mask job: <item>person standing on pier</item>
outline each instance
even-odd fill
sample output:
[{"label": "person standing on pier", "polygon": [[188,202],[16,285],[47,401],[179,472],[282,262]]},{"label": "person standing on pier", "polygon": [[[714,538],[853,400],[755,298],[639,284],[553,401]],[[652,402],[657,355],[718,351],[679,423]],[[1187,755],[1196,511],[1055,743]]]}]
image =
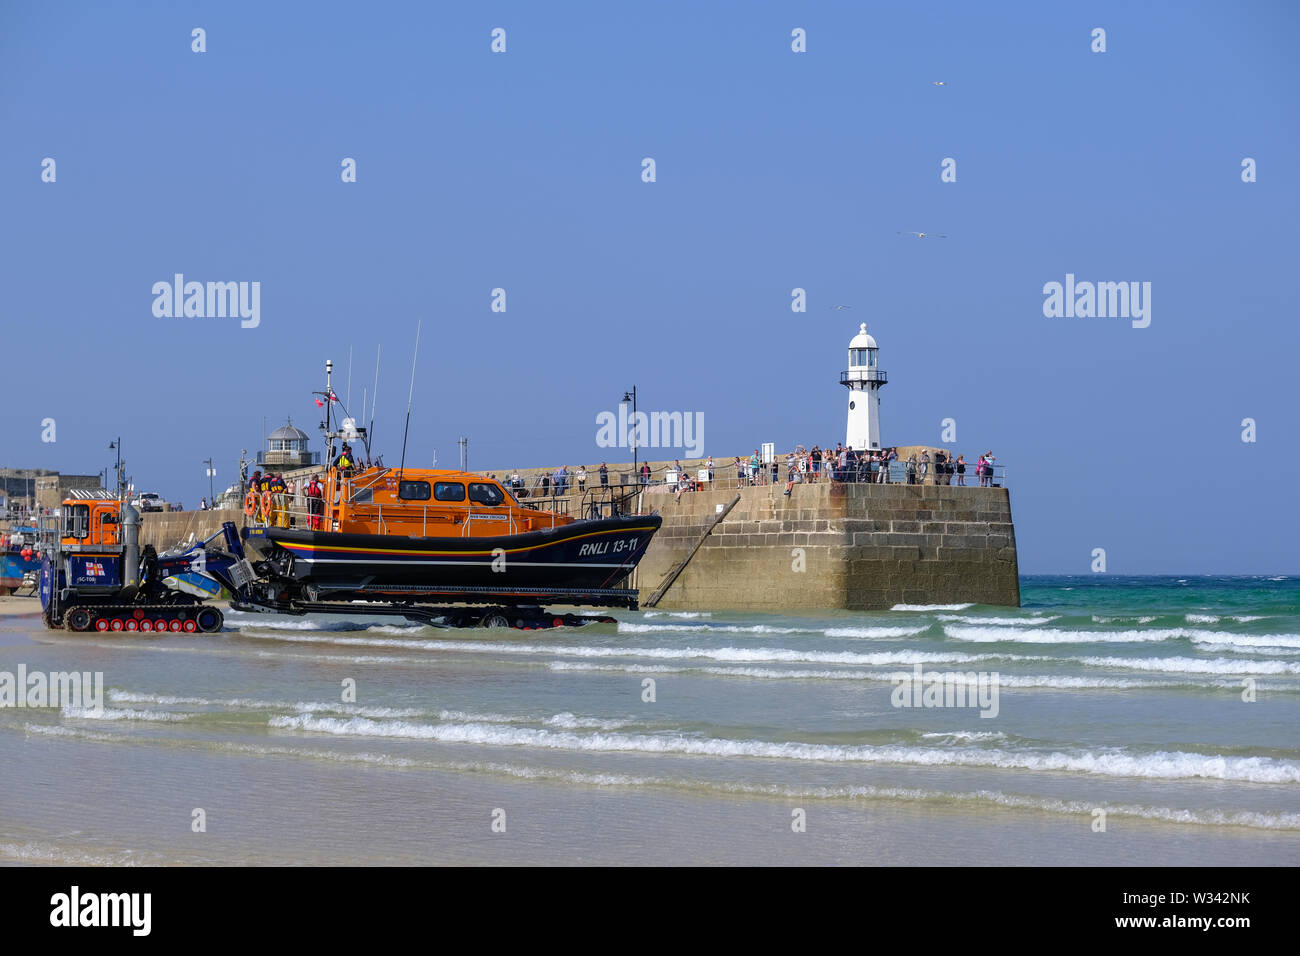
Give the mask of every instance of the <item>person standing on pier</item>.
[{"label": "person standing on pier", "polygon": [[599,468],[600,483],[602,487],[608,487],[608,468],[606,463],[603,460]]}]

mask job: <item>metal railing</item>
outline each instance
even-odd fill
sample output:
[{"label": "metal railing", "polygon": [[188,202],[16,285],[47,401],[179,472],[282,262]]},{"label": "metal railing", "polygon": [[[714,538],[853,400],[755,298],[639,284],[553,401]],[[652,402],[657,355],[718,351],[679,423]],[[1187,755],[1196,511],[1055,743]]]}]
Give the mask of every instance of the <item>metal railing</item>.
[{"label": "metal railing", "polygon": [[841,372],[840,381],[841,385],[852,385],[870,383],[875,383],[881,385],[887,384],[887,375],[885,371],[875,368],[859,368],[857,369],[845,370]]},{"label": "metal railing", "polygon": [[647,487],[639,483],[629,482],[618,482],[613,484],[598,485],[588,488],[583,494],[579,503],[579,517],[588,519],[612,517],[639,513],[637,500]]},{"label": "metal railing", "polygon": [[[288,468],[319,466],[321,462],[321,451],[271,451],[258,451],[256,457],[256,464],[262,466],[270,464],[275,467]],[[293,460],[267,461],[267,455]]]}]

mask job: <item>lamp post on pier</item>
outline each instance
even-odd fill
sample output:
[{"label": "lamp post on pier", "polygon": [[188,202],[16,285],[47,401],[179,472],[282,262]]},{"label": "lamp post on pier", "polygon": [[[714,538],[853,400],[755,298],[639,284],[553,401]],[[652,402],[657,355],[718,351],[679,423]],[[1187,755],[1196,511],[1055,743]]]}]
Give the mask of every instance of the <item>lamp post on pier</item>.
[{"label": "lamp post on pier", "polygon": [[203,462],[207,467],[206,471],[209,478],[210,487],[209,502],[209,507],[215,508],[214,485],[215,468],[211,457]]},{"label": "lamp post on pier", "polygon": [[121,454],[121,439],[119,435],[115,441],[110,442],[109,450],[116,450],[117,453],[115,471],[117,496],[120,502],[122,498],[123,482],[123,464]]},{"label": "lamp post on pier", "polygon": [[639,484],[640,480],[638,464],[637,423],[637,389],[635,384],[630,391],[625,391],[622,403],[632,403],[632,436],[631,441],[634,454],[634,463],[633,484]]}]

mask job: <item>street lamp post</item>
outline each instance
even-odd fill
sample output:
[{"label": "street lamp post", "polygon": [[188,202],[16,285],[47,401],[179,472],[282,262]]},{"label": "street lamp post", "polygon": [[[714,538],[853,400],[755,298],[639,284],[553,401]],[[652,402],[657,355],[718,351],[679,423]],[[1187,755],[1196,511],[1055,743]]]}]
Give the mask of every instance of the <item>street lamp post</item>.
[{"label": "street lamp post", "polygon": [[637,423],[637,390],[635,384],[630,391],[625,393],[623,400],[624,404],[630,401],[632,405],[632,445],[634,453],[634,484],[639,484],[641,480],[639,474],[638,462]]},{"label": "street lamp post", "polygon": [[209,506],[215,508],[214,485],[213,481],[215,474],[215,468],[211,457],[203,462],[207,465],[207,475],[209,478],[210,487]]},{"label": "street lamp post", "polygon": [[114,442],[110,442],[109,450],[116,450],[117,453],[115,471],[117,496],[120,503],[122,498],[123,478],[122,472],[123,466],[121,455],[121,439],[119,435]]}]

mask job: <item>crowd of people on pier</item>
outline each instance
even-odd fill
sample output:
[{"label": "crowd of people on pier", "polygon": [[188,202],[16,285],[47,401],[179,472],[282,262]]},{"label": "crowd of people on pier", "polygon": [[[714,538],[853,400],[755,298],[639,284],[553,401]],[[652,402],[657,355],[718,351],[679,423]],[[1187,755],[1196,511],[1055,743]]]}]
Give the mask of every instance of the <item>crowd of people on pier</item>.
[{"label": "crowd of people on pier", "polygon": [[[968,462],[966,455],[922,448],[901,458],[898,447],[872,451],[851,449],[838,442],[833,448],[797,446],[794,451],[765,460],[756,448],[749,457],[734,456],[723,475],[723,482],[737,488],[761,485],[776,485],[782,482],[782,464],[786,495],[798,484],[823,482],[927,484],[993,487],[995,456],[991,450]],[[656,468],[646,461],[637,465],[632,482],[644,485],[666,485],[679,499],[683,493],[709,487],[718,487],[718,466],[711,456],[692,467],[684,467],[679,459]],[[589,482],[586,466],[579,466],[575,472],[565,464],[553,471],[545,470],[529,483],[515,469],[505,482],[517,498],[562,496],[586,492]],[[600,486],[610,485],[608,464],[602,461],[596,472]],[[616,485],[629,476],[619,475]]]},{"label": "crowd of people on pier", "polygon": [[[820,482],[932,484],[993,486],[995,457],[991,450],[969,463],[964,455],[922,448],[902,459],[897,448],[858,451],[836,442],[835,448],[800,445],[784,455],[776,454],[766,461],[757,448],[748,457],[734,456],[728,467],[735,477],[722,476],[723,484],[744,487],[781,484],[784,464],[784,494],[790,495],[795,485]],[[320,530],[323,526],[325,486],[319,474],[296,480],[279,473],[256,471],[249,480],[244,503],[245,514],[261,525],[276,527],[297,526]],[[567,464],[536,474],[530,484],[517,469],[501,480],[517,498],[552,498],[585,493],[589,486],[605,488],[612,484],[608,463],[603,461],[589,472],[584,464],[571,470]],[[629,481],[646,486],[662,484],[679,499],[687,492],[719,486],[717,465],[711,455],[693,469],[676,460],[657,469],[648,462],[639,463]],[[346,479],[357,466],[347,445],[333,463]],[[624,485],[630,477],[625,472],[613,478],[614,485]]]}]

